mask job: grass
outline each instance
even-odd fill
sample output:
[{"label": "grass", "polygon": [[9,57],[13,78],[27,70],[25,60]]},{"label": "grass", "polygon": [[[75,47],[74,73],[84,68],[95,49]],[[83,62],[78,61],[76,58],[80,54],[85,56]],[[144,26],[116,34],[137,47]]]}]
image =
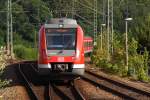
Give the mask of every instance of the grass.
[{"label": "grass", "polygon": [[15,45],[14,48],[14,52],[16,57],[20,59],[29,60],[36,60],[37,58],[37,48],[26,47],[22,45]]}]

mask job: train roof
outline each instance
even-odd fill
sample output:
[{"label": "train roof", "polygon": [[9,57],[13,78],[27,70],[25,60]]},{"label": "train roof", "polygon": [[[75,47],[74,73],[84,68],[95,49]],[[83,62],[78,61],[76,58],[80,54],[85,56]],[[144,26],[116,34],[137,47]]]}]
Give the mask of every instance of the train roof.
[{"label": "train roof", "polygon": [[46,28],[77,28],[78,25],[76,20],[75,19],[65,18],[53,18],[49,20],[48,20],[46,24],[45,25]]},{"label": "train roof", "polygon": [[75,19],[65,18],[53,18],[49,20],[48,19],[47,24],[76,24],[77,26],[77,21]]}]

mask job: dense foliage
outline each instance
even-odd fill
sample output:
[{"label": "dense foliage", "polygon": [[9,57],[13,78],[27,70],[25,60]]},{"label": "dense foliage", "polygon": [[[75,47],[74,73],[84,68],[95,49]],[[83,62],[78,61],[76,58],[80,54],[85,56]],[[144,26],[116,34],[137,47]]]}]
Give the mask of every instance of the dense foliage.
[{"label": "dense foliage", "polygon": [[[114,50],[113,54],[110,55],[110,59],[108,61],[107,56],[107,48],[104,46],[107,45],[105,41],[103,45],[104,48],[102,49],[100,48],[100,44],[98,44],[95,48],[92,57],[91,56],[93,64],[97,65],[96,66],[101,68],[106,71],[114,74],[118,74],[120,76],[130,76],[134,79],[140,80],[143,81],[149,81],[148,70],[149,66],[148,65],[148,53],[146,49],[143,54],[139,54],[137,53],[138,43],[134,38],[131,39],[129,43],[129,65],[127,68],[126,64],[125,53],[125,46],[123,41],[121,41],[125,39],[123,38],[115,37],[114,46]],[[98,39],[99,43],[100,43],[100,39]],[[122,37],[124,36],[119,36]]]},{"label": "dense foliage", "polygon": [[19,59],[32,60],[36,60],[37,58],[37,54],[38,56],[37,52],[37,48],[26,47],[22,45],[15,45],[14,50],[14,52]]},{"label": "dense foliage", "polygon": [[[93,23],[94,9],[93,11],[94,0],[74,0],[74,7],[73,9],[73,5],[72,0],[12,0],[13,20],[13,28],[14,40],[14,44],[22,44],[28,46],[28,44],[33,45],[34,45],[35,35],[37,36],[38,30],[39,30],[39,26],[43,23],[48,19],[52,17],[67,17],[71,18],[74,14],[74,18],[78,20],[78,22],[84,29],[86,35],[94,36],[93,35]],[[133,21],[129,23],[131,33],[130,36],[134,36],[139,42],[140,43],[139,45],[140,49],[144,49],[144,47],[148,47],[148,51],[150,47],[150,30],[149,26],[150,20],[150,14],[149,10],[150,6],[150,1],[148,0],[114,0],[114,28],[116,32],[123,33],[125,32],[125,26],[124,19],[128,14],[128,16],[133,18]],[[0,2],[0,14],[0,23],[1,21],[0,30],[0,45],[4,45],[6,43],[7,23],[7,0],[4,1],[2,0]],[[98,8],[98,31],[100,31],[100,27],[101,23],[106,23],[107,17],[107,0],[98,0],[98,4],[97,2]],[[105,15],[103,20],[103,16],[102,14],[103,8],[104,7]],[[71,11],[74,10],[74,12]]]}]

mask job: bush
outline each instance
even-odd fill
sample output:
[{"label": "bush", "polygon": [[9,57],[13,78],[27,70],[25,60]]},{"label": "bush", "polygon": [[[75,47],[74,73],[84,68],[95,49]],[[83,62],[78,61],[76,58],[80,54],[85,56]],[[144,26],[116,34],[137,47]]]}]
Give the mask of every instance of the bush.
[{"label": "bush", "polygon": [[0,88],[3,88],[7,86],[10,82],[11,81],[5,80],[0,80]]},{"label": "bush", "polygon": [[102,44],[105,46],[101,51],[100,48],[100,44],[99,46],[100,41],[100,37],[99,36],[97,40],[98,44],[94,49],[94,51],[91,59],[94,64],[98,67],[100,67],[106,71],[111,73],[118,74],[120,76],[131,76],[135,79],[143,81],[149,81],[148,72],[148,54],[149,54],[146,49],[143,55],[137,53],[138,43],[134,38],[131,39],[129,43],[129,64],[128,68],[125,64],[125,48],[124,41],[123,41],[119,39],[123,36],[118,37],[116,36],[114,40],[114,44],[113,45],[114,47],[114,51],[112,55],[111,55],[109,60],[105,58],[107,58],[107,46],[106,42]]},{"label": "bush", "polygon": [[[0,77],[2,77],[4,71],[5,65],[6,67],[6,62],[7,58],[4,53],[5,52],[0,50]],[[9,84],[9,82],[11,81],[5,80],[0,79],[0,88],[2,88]]]},{"label": "bush", "polygon": [[142,81],[148,81],[149,80],[148,75],[148,54],[146,50],[144,54],[145,55],[139,55],[139,54],[132,56],[129,57],[129,64],[130,72],[129,70],[130,75],[137,79],[141,80]]},{"label": "bush", "polygon": [[148,63],[148,58],[149,54],[147,50],[145,48],[144,54],[142,55],[137,53],[138,43],[135,39],[132,39],[131,43],[130,41],[129,51],[129,55],[130,53],[129,58],[129,65],[130,71],[129,69],[129,74],[135,78],[142,81],[147,81],[145,82],[149,81],[148,72],[148,66],[149,68]]},{"label": "bush", "polygon": [[33,60],[37,59],[37,49],[33,48],[26,47],[22,45],[15,45],[14,48],[14,52],[16,56],[17,57],[21,59],[29,60]]}]

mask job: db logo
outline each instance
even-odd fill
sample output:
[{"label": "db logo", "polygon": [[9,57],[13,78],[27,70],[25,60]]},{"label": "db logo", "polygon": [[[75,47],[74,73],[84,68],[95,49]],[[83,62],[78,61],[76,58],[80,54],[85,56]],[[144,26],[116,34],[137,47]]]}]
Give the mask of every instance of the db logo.
[{"label": "db logo", "polygon": [[58,57],[58,61],[60,62],[64,62],[64,57]]}]

